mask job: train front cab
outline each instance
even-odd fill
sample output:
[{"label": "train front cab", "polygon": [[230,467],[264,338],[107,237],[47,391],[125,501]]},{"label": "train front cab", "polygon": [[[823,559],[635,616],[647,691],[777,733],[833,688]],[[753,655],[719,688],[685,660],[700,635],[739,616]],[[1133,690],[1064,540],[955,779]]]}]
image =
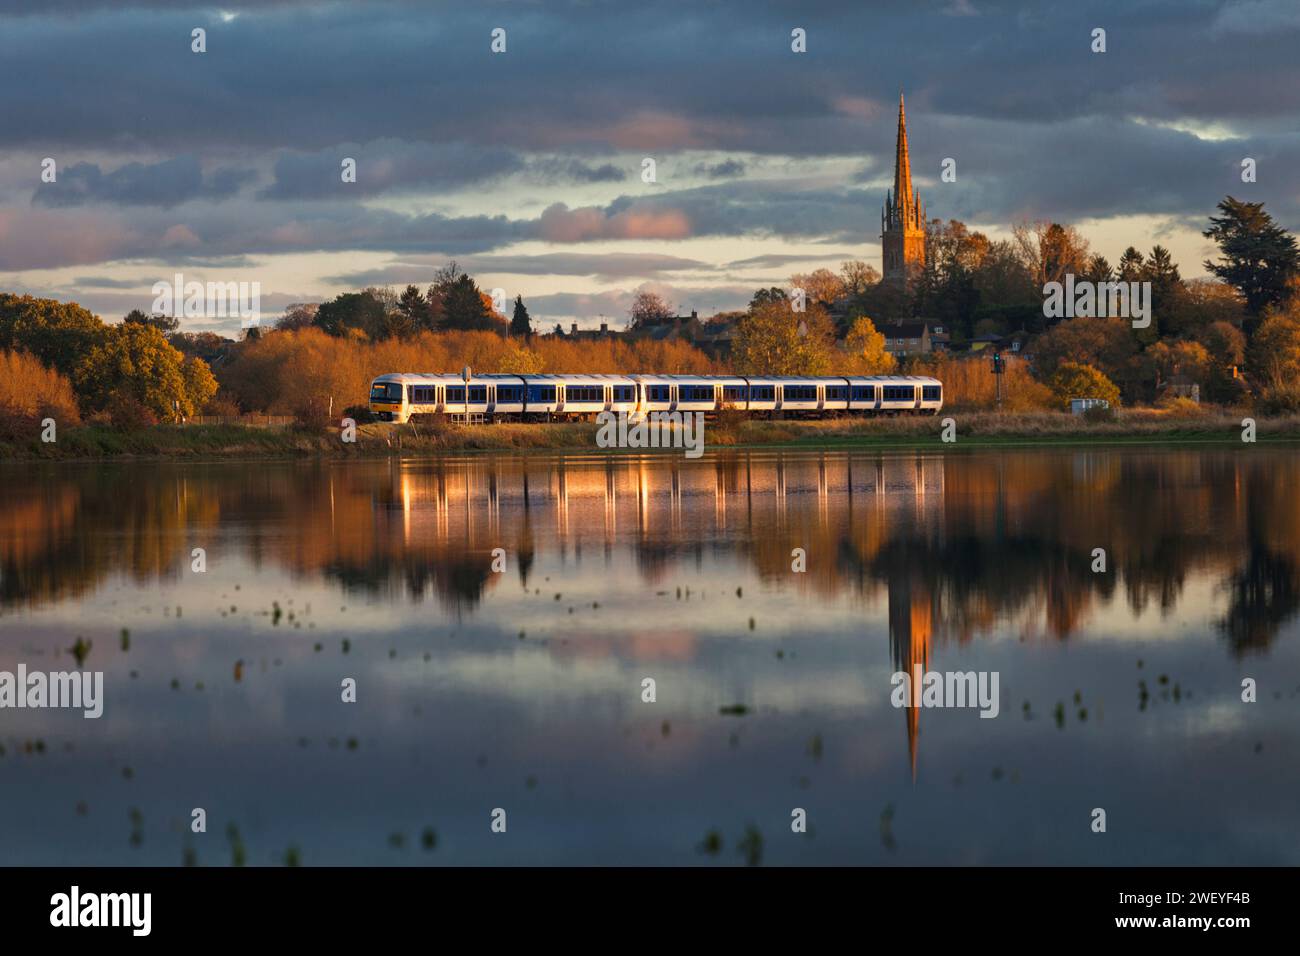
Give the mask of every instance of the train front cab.
[{"label": "train front cab", "polygon": [[369,410],[377,420],[387,422],[403,422],[407,420],[408,414],[406,402],[406,394],[403,382],[399,379],[380,378],[372,382],[369,400]]}]

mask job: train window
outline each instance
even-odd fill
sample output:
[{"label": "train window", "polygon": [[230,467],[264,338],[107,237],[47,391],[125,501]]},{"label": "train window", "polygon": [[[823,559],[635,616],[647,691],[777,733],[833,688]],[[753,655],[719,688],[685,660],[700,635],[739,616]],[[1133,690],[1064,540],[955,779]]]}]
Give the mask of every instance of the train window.
[{"label": "train window", "polygon": [[463,404],[465,401],[465,386],[447,386],[446,391],[446,402],[449,404]]},{"label": "train window", "polygon": [[603,402],[603,387],[598,385],[565,385],[565,397],[567,402],[592,402],[596,403]]},{"label": "train window", "polygon": [[521,403],[523,396],[523,387],[520,385],[497,385],[497,404],[514,403]]},{"label": "train window", "polygon": [[413,404],[431,404],[435,403],[434,386],[411,386],[409,390],[409,401]]},{"label": "train window", "polygon": [[827,386],[826,391],[826,399],[829,401],[847,401],[848,395],[848,386]]},{"label": "train window", "polygon": [[915,398],[915,387],[910,385],[905,386],[887,385],[882,387],[883,397],[884,401],[913,401]]},{"label": "train window", "polygon": [[613,385],[613,401],[618,402],[635,402],[634,386],[628,385]]},{"label": "train window", "polygon": [[775,386],[771,385],[754,385],[750,387],[750,400],[760,402],[773,402],[775,399]]},{"label": "train window", "polygon": [[723,385],[723,395],[724,401],[735,402],[742,402],[747,400],[747,390],[745,385]]},{"label": "train window", "polygon": [[784,386],[783,395],[785,401],[816,401],[816,386],[808,385],[794,385],[788,384]]},{"label": "train window", "polygon": [[551,385],[540,385],[533,384],[529,386],[528,402],[533,403],[554,403],[556,394],[555,386]]},{"label": "train window", "polygon": [[869,385],[864,386],[855,384],[852,388],[852,402],[875,402],[875,386]]},{"label": "train window", "polygon": [[938,401],[941,399],[942,387],[938,385],[926,385],[922,387],[922,398],[926,401]]},{"label": "train window", "polygon": [[371,397],[371,401],[400,403],[402,400],[402,388],[400,384],[392,383],[374,383],[372,386]]},{"label": "train window", "polygon": [[486,403],[487,399],[487,387],[484,385],[471,385],[469,388],[469,395],[468,399],[470,403]]},{"label": "train window", "polygon": [[680,385],[679,390],[680,400],[684,402],[714,402],[714,389],[712,385]]},{"label": "train window", "polygon": [[653,402],[666,402],[670,401],[670,387],[666,385],[650,385],[646,387],[647,396],[647,400]]}]

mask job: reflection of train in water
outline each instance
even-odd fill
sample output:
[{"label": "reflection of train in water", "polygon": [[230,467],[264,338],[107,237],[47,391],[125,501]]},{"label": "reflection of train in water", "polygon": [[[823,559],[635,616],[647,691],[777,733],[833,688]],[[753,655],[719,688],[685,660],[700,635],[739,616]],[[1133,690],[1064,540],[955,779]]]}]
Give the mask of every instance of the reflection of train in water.
[{"label": "reflection of train in water", "polygon": [[805,377],[655,375],[469,374],[384,373],[372,382],[369,408],[381,421],[404,422],[427,415],[445,414],[457,420],[517,420],[590,419],[602,412],[625,412],[634,419],[655,412],[701,412],[709,415],[724,409],[765,417],[824,417],[830,415],[937,414],[943,403],[942,383],[934,378],[915,376]]}]

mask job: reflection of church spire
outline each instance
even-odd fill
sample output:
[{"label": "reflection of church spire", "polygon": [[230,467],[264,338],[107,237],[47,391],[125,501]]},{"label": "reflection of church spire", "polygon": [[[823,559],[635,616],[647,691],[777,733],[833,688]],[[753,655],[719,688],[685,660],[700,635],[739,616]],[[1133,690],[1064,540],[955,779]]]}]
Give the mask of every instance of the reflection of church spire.
[{"label": "reflection of church spire", "polygon": [[[888,610],[891,656],[895,672],[907,672],[910,681],[915,678],[915,667],[919,664],[923,673],[928,670],[929,654],[933,625],[933,609],[928,588],[905,572],[890,577],[888,584]],[[910,706],[904,708],[906,717],[909,758],[913,780],[916,776],[920,707]]]}]

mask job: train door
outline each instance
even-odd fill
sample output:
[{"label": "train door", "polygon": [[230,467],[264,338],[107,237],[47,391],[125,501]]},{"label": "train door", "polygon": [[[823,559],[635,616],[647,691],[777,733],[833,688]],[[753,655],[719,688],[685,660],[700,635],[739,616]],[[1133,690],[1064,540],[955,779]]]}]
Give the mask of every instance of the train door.
[{"label": "train door", "polygon": [[604,392],[604,406],[605,410],[611,410],[613,398],[612,391],[612,386],[608,385],[603,386]]},{"label": "train door", "polygon": [[823,412],[825,409],[825,386],[819,383],[816,387],[817,405],[818,412]]},{"label": "train door", "polygon": [[445,400],[444,387],[440,385],[436,387],[435,406],[436,410],[440,412],[444,411],[444,404]]},{"label": "train door", "polygon": [[486,387],[487,391],[487,405],[486,412],[489,416],[494,412],[496,401],[496,384],[490,384]]},{"label": "train door", "polygon": [[564,403],[564,385],[557,383],[555,387],[555,393],[556,409],[557,413],[563,411]]},{"label": "train door", "polygon": [[670,392],[669,396],[670,402],[670,411],[676,410],[678,399],[678,385],[674,384],[670,385]]}]

